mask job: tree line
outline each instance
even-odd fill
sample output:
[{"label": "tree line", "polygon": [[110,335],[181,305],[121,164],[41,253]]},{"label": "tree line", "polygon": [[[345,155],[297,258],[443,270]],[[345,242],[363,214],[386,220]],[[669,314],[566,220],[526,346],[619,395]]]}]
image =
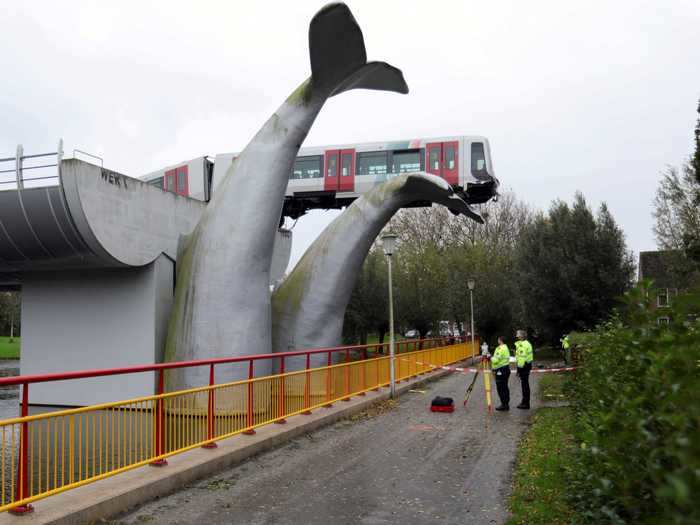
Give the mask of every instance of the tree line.
[{"label": "tree line", "polygon": [[[571,203],[555,199],[547,212],[534,210],[508,191],[496,200],[481,206],[483,225],[464,217],[456,217],[443,207],[404,209],[396,215],[387,228],[400,237],[394,257],[395,320],[398,331],[414,330],[422,337],[439,331],[448,322],[467,330],[470,312],[467,280],[475,279],[474,302],[475,331],[491,343],[497,335],[511,336],[516,328],[525,327],[538,344],[556,344],[564,333],[594,329],[599,323],[608,319],[636,278],[633,253],[627,247],[624,234],[605,203],[593,211],[581,193],[577,193]],[[667,251],[672,277],[680,289],[690,290],[700,286],[700,121],[699,117],[694,132],[694,153],[678,168],[670,166],[662,172],[653,204],[654,231],[659,249]],[[365,342],[369,334],[377,334],[382,341],[388,329],[387,269],[381,247],[378,242],[368,256],[348,306],[344,331],[345,342]]]},{"label": "tree line", "polygon": [[[516,328],[524,327],[542,344],[555,343],[564,333],[593,327],[606,317],[632,283],[635,269],[632,253],[627,249],[623,233],[604,203],[594,212],[579,192],[571,203],[555,200],[547,213],[536,211],[506,191],[498,200],[481,206],[484,225],[463,217],[456,217],[443,207],[405,209],[398,213],[386,228],[399,236],[394,259],[395,323],[399,332],[415,329],[420,337],[437,333],[447,325],[460,327],[463,333],[468,330],[470,313],[468,279],[475,280],[474,309],[475,332],[492,343],[498,335],[512,336]],[[344,334],[346,342],[365,342],[369,333],[376,333],[381,341],[388,328],[387,267],[381,247],[378,242],[368,256],[348,306]]]},{"label": "tree line", "polygon": [[655,232],[659,248],[667,251],[667,264],[680,293],[662,310],[667,322],[659,325],[654,290],[646,279],[628,293],[625,303],[609,320],[593,331],[571,336],[582,364],[574,379],[568,383],[568,396],[575,415],[573,422],[573,457],[561,483],[570,488],[569,499],[578,514],[576,524],[656,523],[691,524],[700,523],[700,511],[693,496],[700,488],[700,406],[697,402],[700,379],[698,368],[700,360],[700,214],[700,122],[699,118],[695,130],[695,152],[679,169],[669,167],[662,174],[654,202]]}]

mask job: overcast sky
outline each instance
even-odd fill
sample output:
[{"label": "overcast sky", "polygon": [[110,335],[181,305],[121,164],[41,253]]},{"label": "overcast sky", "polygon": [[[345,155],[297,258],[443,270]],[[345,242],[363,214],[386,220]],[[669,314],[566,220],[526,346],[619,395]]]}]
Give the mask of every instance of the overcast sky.
[{"label": "overcast sky", "polygon": [[[569,200],[580,189],[593,207],[606,200],[635,252],[656,247],[652,232],[651,203],[660,172],[666,164],[678,165],[690,154],[700,88],[700,0],[551,2],[395,1],[350,0],[348,4],[363,29],[369,59],[384,60],[402,69],[411,91],[408,95],[363,91],[348,92],[329,100],[308,136],[305,146],[478,133],[490,138],[496,173],[504,186],[532,205],[545,210],[554,198]],[[133,177],[199,155],[241,150],[266,119],[309,72],[307,33],[309,20],[323,3],[315,1],[273,2],[153,2],[4,2],[0,7],[0,72],[0,157],[14,155],[16,144],[23,143],[26,153],[52,151],[62,136],[70,153],[75,147],[104,157],[106,167]],[[315,212],[300,220],[295,230],[295,261],[335,212]]]}]

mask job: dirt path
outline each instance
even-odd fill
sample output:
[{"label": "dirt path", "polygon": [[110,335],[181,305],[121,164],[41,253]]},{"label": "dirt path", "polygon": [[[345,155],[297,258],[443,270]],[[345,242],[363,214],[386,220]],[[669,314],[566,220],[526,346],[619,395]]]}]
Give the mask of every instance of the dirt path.
[{"label": "dirt path", "polygon": [[[400,523],[411,524],[502,524],[507,517],[505,502],[510,489],[510,476],[519,438],[527,425],[531,412],[514,409],[507,413],[486,414],[483,383],[480,377],[468,407],[462,408],[463,393],[470,375],[454,374],[424,386],[425,393],[409,393],[403,396],[395,407],[349,421],[343,421],[244,462],[240,465],[124,515],[114,522],[128,524],[150,523],[157,524],[355,524],[372,525]],[[436,394],[455,398],[457,408],[454,414],[431,413],[428,409],[430,401]],[[510,384],[514,407],[520,401],[519,380],[512,374]],[[533,407],[537,406],[537,374],[530,377],[533,388]]]}]

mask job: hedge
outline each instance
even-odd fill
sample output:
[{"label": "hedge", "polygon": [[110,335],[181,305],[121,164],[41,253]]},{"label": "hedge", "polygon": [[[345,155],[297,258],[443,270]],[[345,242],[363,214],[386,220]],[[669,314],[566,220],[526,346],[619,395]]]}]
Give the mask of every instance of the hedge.
[{"label": "hedge", "polygon": [[[573,467],[569,494],[580,516],[586,523],[631,524],[700,524],[700,404],[700,294],[691,294],[677,297],[672,307],[654,310],[648,298],[655,297],[647,282],[628,293],[625,310],[595,332],[571,335],[581,366],[567,388],[576,417],[574,432],[580,446]],[[657,319],[662,315],[671,317],[671,324],[659,326]]]}]

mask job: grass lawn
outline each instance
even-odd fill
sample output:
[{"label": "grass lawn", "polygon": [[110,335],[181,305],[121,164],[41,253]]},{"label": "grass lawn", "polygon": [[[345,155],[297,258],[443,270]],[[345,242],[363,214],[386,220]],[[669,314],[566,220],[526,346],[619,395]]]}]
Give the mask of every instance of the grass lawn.
[{"label": "grass lawn", "polygon": [[564,388],[569,379],[569,373],[565,372],[561,372],[557,373],[553,373],[543,374],[539,381],[539,396],[542,401],[560,401],[565,399]]},{"label": "grass lawn", "polygon": [[563,359],[562,351],[559,347],[544,346],[534,349],[534,355],[535,359]]},{"label": "grass lawn", "polygon": [[575,449],[575,444],[570,431],[573,421],[573,414],[570,408],[540,408],[533,418],[533,423],[521,442],[514,475],[513,490],[509,503],[512,516],[506,525],[561,525],[570,524],[575,515],[569,506],[566,497],[568,483],[566,473]]},{"label": "grass lawn", "polygon": [[0,359],[19,359],[20,353],[20,338],[15,337],[12,343],[9,342],[9,337],[0,336]]}]

